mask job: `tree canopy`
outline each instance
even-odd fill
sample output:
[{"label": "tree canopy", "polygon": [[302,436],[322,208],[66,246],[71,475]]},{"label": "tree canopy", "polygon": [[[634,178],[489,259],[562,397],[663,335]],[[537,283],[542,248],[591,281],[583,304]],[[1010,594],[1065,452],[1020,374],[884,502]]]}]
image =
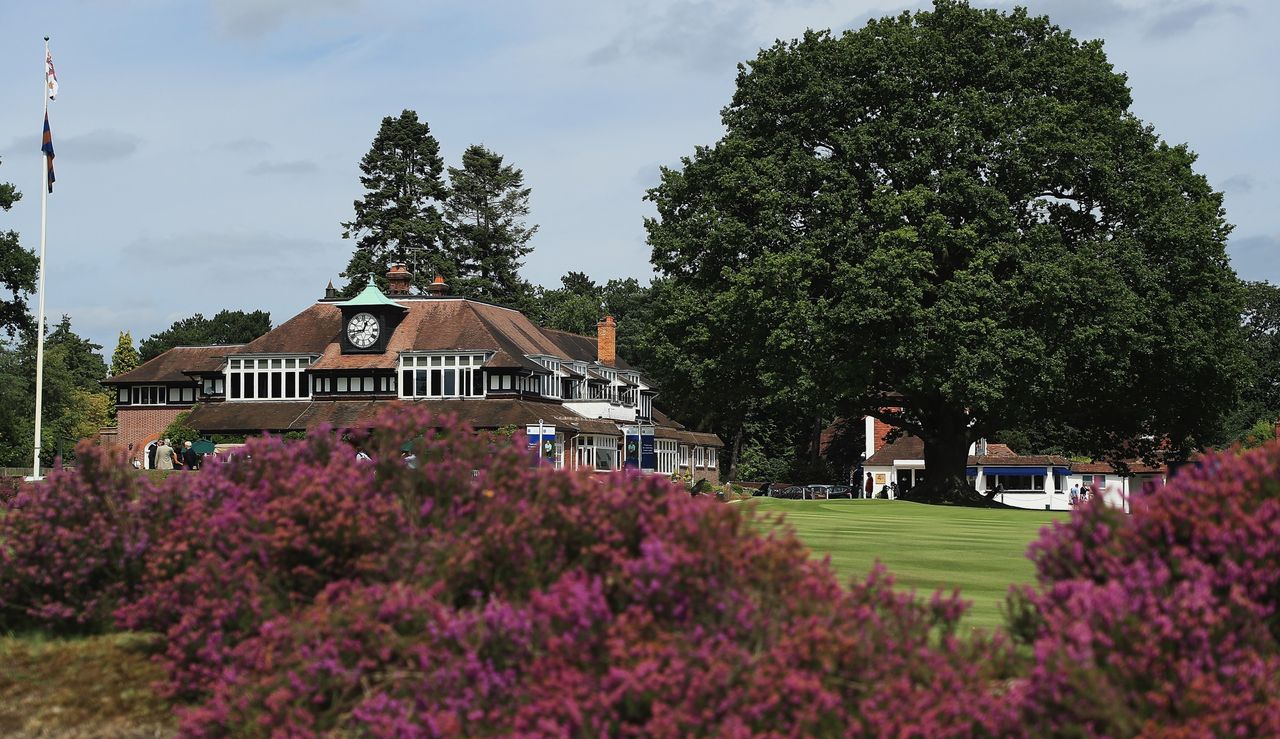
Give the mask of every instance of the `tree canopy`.
[{"label": "tree canopy", "polygon": [[416,112],[406,109],[397,117],[384,117],[370,149],[360,161],[361,183],[366,191],[362,198],[354,202],[355,219],[342,224],[344,238],[355,238],[357,246],[343,275],[349,280],[345,291],[350,294],[364,287],[369,273],[385,288],[385,276],[392,264],[404,264],[410,267],[416,284],[427,285],[437,273],[452,283],[458,276],[457,259],[447,253],[444,240],[445,226],[440,208],[448,192],[443,179],[444,166],[437,142],[427,122],[419,120]]},{"label": "tree canopy", "polygon": [[[738,73],[736,93],[721,117],[728,133],[711,147],[699,147],[649,193],[659,212],[647,224],[655,268],[689,293],[687,321],[711,338],[694,346],[699,358],[742,377],[740,409],[764,402],[813,417],[875,415],[923,438],[929,476],[922,496],[962,495],[967,444],[980,437],[1020,423],[1066,424],[1079,431],[1075,443],[1099,454],[1129,457],[1161,443],[1178,452],[1220,438],[1222,414],[1233,404],[1247,365],[1241,348],[1240,289],[1226,258],[1222,199],[1192,167],[1196,157],[1185,145],[1169,146],[1131,112],[1125,77],[1111,68],[1098,41],[1081,42],[1043,17],[972,8],[961,2],[938,0],[932,10],[878,19],[840,35],[817,31],[764,50]],[[724,381],[707,372],[701,383]]]},{"label": "tree canopy", "polygon": [[141,361],[147,361],[176,346],[226,345],[247,343],[271,330],[270,312],[260,310],[249,312],[237,310],[222,310],[211,318],[205,318],[200,312],[189,318],[175,321],[170,327],[143,340],[140,347]]},{"label": "tree canopy", "polygon": [[528,307],[532,297],[532,286],[519,275],[522,259],[533,249],[528,243],[538,226],[526,226],[525,221],[529,213],[530,188],[524,187],[524,173],[512,165],[504,165],[502,156],[479,145],[472,145],[463,152],[461,168],[448,167],[449,187],[444,210],[450,250],[461,263],[461,273],[453,291],[457,294],[519,308]]},{"label": "tree canopy", "polygon": [[[33,326],[26,302],[27,295],[36,289],[36,281],[39,264],[35,253],[20,246],[18,234],[11,230],[1,230],[0,235],[0,289],[9,294],[0,293],[0,329],[11,338],[20,330]],[[0,182],[0,211],[7,212],[21,199],[21,193],[10,183]]]},{"label": "tree canopy", "polygon": [[[49,465],[60,451],[65,455],[70,454],[79,440],[94,437],[109,420],[112,406],[110,394],[99,384],[107,375],[107,366],[100,354],[101,346],[81,337],[72,330],[70,317],[65,315],[48,333],[45,340],[41,448],[42,464]],[[34,432],[35,363],[34,329],[23,332],[21,341],[0,344],[0,466],[22,466],[31,464]]]}]

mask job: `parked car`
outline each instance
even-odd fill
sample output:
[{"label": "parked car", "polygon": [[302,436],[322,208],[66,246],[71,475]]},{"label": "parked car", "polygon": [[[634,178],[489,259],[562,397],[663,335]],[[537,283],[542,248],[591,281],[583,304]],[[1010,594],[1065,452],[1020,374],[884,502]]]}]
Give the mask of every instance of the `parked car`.
[{"label": "parked car", "polygon": [[857,491],[849,485],[831,485],[827,492],[827,498],[853,498],[857,497]]},{"label": "parked car", "polygon": [[805,499],[805,488],[802,486],[789,486],[775,496],[785,499]]}]

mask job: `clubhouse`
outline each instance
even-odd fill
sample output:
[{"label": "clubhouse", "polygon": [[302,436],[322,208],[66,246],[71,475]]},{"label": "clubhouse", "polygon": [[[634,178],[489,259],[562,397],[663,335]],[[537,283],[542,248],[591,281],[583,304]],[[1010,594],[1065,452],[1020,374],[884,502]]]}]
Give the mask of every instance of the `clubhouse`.
[{"label": "clubhouse", "polygon": [[343,301],[330,285],[325,297],[249,344],[173,348],[130,371],[103,381],[116,395],[117,427],[102,430],[103,443],[149,465],[149,451],[180,412],[190,411],[186,424],[206,435],[278,433],[306,430],[325,423],[340,430],[365,427],[385,408],[419,403],[458,416],[479,430],[518,428],[539,439],[546,457],[560,468],[608,471],[632,467],[656,473],[717,481],[721,440],[713,434],[691,431],[653,406],[659,390],[645,375],[616,354],[616,321],[607,316],[597,324],[597,336],[587,337],[537,326],[517,310],[450,295],[439,276],[426,294],[411,294],[411,275],[400,265],[387,274],[386,294],[372,280],[356,297]]}]

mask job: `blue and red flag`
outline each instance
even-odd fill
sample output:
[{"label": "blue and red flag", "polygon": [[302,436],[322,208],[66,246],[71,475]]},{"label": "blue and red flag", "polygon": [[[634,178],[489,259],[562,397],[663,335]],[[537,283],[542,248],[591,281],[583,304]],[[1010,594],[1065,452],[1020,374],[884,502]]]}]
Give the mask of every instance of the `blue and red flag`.
[{"label": "blue and red flag", "polygon": [[52,193],[54,183],[56,179],[54,169],[54,151],[48,117],[46,110],[44,118],[42,151],[45,155],[46,159],[47,181],[48,192]]}]

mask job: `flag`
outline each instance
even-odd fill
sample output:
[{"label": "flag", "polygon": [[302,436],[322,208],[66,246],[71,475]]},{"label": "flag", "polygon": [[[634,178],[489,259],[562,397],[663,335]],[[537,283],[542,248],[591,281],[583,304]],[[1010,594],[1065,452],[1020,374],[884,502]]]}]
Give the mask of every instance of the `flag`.
[{"label": "flag", "polygon": [[58,92],[58,82],[50,51],[46,50],[46,81],[47,91],[49,99],[55,99]]},{"label": "flag", "polygon": [[56,179],[54,171],[54,151],[48,117],[46,110],[44,118],[43,141],[41,149],[46,158],[47,180],[47,184],[48,192],[52,193],[54,183]]}]

